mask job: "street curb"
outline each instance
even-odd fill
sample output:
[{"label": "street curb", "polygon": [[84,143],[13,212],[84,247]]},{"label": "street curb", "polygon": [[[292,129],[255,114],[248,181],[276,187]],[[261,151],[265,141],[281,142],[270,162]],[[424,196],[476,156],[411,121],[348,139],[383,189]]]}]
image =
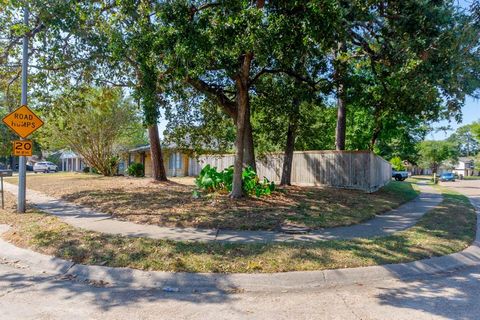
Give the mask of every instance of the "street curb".
[{"label": "street curb", "polygon": [[[343,269],[316,271],[304,271],[266,274],[247,274],[185,273],[146,271],[127,268],[114,268],[110,267],[81,265],[64,260],[17,247],[0,238],[0,248],[1,256],[7,260],[20,261],[33,271],[45,274],[64,276],[81,281],[100,281],[108,286],[122,286],[158,289],[171,292],[175,292],[246,291],[269,291],[292,290],[299,291],[312,290],[340,285],[359,284],[382,280],[398,280],[413,279],[448,273],[464,268],[480,265],[480,209],[470,200],[476,211],[477,217],[477,227],[475,240],[471,246],[458,253],[406,263]],[[0,225],[0,234],[6,232],[9,227],[5,225]]]}]

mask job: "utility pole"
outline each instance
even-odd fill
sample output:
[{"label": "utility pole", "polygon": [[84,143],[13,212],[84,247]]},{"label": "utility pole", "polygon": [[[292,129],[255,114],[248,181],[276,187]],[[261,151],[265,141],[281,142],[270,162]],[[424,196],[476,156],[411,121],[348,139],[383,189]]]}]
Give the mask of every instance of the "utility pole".
[{"label": "utility pole", "polygon": [[[19,156],[19,180],[18,187],[17,210],[18,213],[24,213],[26,205],[26,156]],[[26,32],[23,38],[23,47],[22,70],[22,80],[21,105],[27,105],[27,88],[28,66],[28,35]],[[29,13],[27,5],[24,8],[24,23],[26,27],[28,27],[29,21]]]}]

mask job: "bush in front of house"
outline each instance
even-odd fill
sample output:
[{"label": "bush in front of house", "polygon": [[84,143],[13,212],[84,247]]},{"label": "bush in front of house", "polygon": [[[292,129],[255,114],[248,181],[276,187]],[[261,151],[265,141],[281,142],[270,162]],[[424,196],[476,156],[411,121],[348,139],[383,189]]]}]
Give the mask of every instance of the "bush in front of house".
[{"label": "bush in front of house", "polygon": [[[219,172],[216,167],[206,165],[201,171],[195,181],[197,188],[208,193],[219,191],[226,191],[230,192],[232,190],[233,176],[233,165]],[[246,167],[242,173],[242,185],[245,193],[257,196],[257,197],[269,195],[275,190],[275,186],[274,182],[270,182],[267,178],[260,180],[257,174],[251,167]],[[193,193],[198,196],[198,191]]]},{"label": "bush in front of house", "polygon": [[82,173],[90,173],[90,167],[86,166],[87,167],[84,167],[82,171],[84,172]]},{"label": "bush in front of house", "polygon": [[133,163],[129,165],[127,169],[127,172],[129,176],[139,177],[143,177],[145,173],[144,172],[144,165],[141,163]]}]

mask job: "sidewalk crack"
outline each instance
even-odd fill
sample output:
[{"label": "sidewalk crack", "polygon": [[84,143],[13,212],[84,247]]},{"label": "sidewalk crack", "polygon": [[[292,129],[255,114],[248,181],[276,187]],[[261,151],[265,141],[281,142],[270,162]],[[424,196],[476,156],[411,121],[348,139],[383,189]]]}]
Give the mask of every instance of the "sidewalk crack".
[{"label": "sidewalk crack", "polygon": [[345,298],[339,293],[337,289],[335,289],[335,294],[342,300],[348,311],[352,312],[351,313],[355,318],[356,319],[362,319],[359,315],[358,316],[347,302]]}]

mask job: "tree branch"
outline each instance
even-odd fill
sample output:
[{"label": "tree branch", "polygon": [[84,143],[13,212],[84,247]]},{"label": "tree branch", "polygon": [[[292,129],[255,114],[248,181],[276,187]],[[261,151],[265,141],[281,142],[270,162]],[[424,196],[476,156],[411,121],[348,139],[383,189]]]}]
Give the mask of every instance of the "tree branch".
[{"label": "tree branch", "polygon": [[227,97],[224,90],[213,86],[200,79],[187,77],[185,81],[197,90],[205,94],[214,100],[223,107],[227,114],[228,114],[235,119],[237,115],[237,110],[235,102]]},{"label": "tree branch", "polygon": [[305,83],[315,90],[319,90],[318,85],[320,81],[316,82],[313,80],[307,77],[301,75],[291,70],[285,69],[266,69],[264,68],[258,73],[254,76],[250,82],[250,85],[252,85],[264,74],[272,74],[283,73],[300,81]]}]

